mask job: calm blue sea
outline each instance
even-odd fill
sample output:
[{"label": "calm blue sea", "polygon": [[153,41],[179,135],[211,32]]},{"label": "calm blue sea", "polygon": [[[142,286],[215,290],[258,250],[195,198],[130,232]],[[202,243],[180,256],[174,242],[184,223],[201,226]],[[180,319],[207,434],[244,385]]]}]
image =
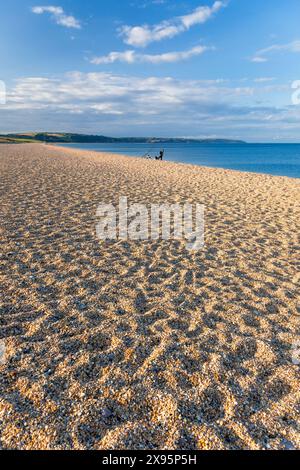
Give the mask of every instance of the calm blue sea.
[{"label": "calm blue sea", "polygon": [[300,178],[300,144],[201,144],[197,143],[163,144],[136,144],[118,143],[116,144],[61,144],[64,146],[81,149],[103,152],[109,152],[132,156],[142,156],[148,153],[153,156],[158,153],[162,147],[165,151],[165,159],[170,161],[195,164],[211,167],[231,169],[235,170],[293,177]]}]

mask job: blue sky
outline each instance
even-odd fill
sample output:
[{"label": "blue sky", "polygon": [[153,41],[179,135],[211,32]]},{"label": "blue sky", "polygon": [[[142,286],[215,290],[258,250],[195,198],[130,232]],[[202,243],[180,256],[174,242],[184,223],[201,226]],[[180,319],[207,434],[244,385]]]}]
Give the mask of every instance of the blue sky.
[{"label": "blue sky", "polygon": [[118,136],[159,136],[239,138],[255,142],[300,142],[300,106],[292,99],[292,83],[300,78],[300,34],[299,30],[300,0],[190,0],[186,1],[156,0],[88,0],[84,1],[64,0],[51,1],[3,0],[0,22],[0,80],[6,84],[6,104],[0,104],[0,132],[55,131],[94,133]]}]

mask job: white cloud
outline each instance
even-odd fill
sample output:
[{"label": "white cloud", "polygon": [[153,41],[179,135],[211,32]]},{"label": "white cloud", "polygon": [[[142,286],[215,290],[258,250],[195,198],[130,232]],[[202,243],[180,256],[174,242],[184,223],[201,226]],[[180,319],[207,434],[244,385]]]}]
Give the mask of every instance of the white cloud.
[{"label": "white cloud", "polygon": [[191,13],[184,16],[177,17],[163,22],[153,26],[146,25],[138,26],[123,26],[120,31],[121,36],[123,37],[125,43],[135,47],[144,47],[153,42],[160,41],[167,38],[171,38],[181,33],[190,29],[193,25],[205,23],[207,21],[222,8],[226,6],[225,2],[217,0],[211,7],[205,6],[201,6],[197,8]]},{"label": "white cloud", "polygon": [[197,46],[185,51],[171,52],[159,54],[139,54],[132,50],[128,50],[123,52],[112,52],[105,56],[96,57],[91,60],[91,63],[99,65],[100,64],[109,64],[113,63],[117,61],[124,62],[130,64],[138,62],[141,63],[149,63],[153,64],[170,63],[177,62],[182,60],[186,60],[194,56],[197,56],[202,54],[206,51],[213,48],[202,46]]},{"label": "white cloud", "polygon": [[190,29],[193,25],[205,23],[207,21],[212,17],[212,15],[219,11],[221,8],[225,7],[225,3],[221,1],[215,1],[212,7],[205,6],[201,6],[197,8],[190,14],[180,17],[181,20],[186,29]]},{"label": "white cloud", "polygon": [[251,61],[257,63],[263,63],[268,61],[267,59],[262,57],[254,56],[255,57],[251,58]]},{"label": "white cloud", "polygon": [[296,40],[286,44],[276,44],[260,50],[256,52],[256,54],[251,59],[252,62],[258,62],[264,63],[262,62],[267,62],[268,60],[267,56],[273,53],[279,52],[283,52],[300,53],[300,40]]},{"label": "white cloud", "polygon": [[137,56],[136,58],[136,53],[132,50],[126,50],[128,51],[120,52],[112,52],[105,56],[94,57],[90,62],[97,65],[102,64],[108,64],[113,63],[117,61],[129,63],[129,64],[132,63],[136,62]]},{"label": "white cloud", "polygon": [[32,8],[32,12],[36,14],[39,14],[50,13],[56,24],[70,28],[80,29],[81,27],[80,21],[75,18],[75,17],[70,15],[66,15],[62,7],[58,6],[36,6]]},{"label": "white cloud", "polygon": [[271,82],[275,80],[277,80],[273,77],[260,77],[253,80],[255,81],[253,82],[258,83],[262,83]]}]

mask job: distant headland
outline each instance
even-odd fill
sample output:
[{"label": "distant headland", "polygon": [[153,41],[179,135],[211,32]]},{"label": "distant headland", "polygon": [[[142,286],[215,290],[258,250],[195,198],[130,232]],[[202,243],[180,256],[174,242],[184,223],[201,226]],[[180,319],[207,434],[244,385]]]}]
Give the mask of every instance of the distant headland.
[{"label": "distant headland", "polygon": [[204,139],[182,138],[143,137],[119,137],[119,138],[100,135],[93,135],[70,133],[54,133],[45,132],[41,133],[21,133],[0,135],[0,143],[15,143],[36,142],[59,143],[136,143],[192,143],[194,142],[208,144],[210,143],[215,144],[246,144],[246,142],[240,140],[222,139]]}]

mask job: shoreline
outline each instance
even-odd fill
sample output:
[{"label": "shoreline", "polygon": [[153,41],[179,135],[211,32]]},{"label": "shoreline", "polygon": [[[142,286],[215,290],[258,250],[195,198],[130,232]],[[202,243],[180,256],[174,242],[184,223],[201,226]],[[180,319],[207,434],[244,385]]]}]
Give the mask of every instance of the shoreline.
[{"label": "shoreline", "polygon": [[[0,145],[22,145],[27,144],[31,145],[35,144],[42,145],[46,145],[58,148],[74,150],[75,151],[90,152],[102,154],[112,154],[118,156],[133,158],[139,158],[143,159],[146,157],[133,155],[128,155],[120,153],[112,152],[107,152],[104,150],[99,151],[95,150],[86,150],[83,148],[73,148],[71,143],[57,143],[37,141],[38,142],[0,142]],[[213,166],[206,165],[179,161],[173,160],[163,160],[166,162],[183,165],[189,165],[212,169],[216,169],[228,171],[232,171],[242,173],[246,173],[260,175],[265,176],[280,177],[294,179],[299,180],[300,176],[277,175],[270,173],[264,173],[253,171],[241,170],[223,167]],[[294,143],[284,143],[280,144],[268,143],[254,143],[244,142],[243,145],[283,145],[295,145]],[[80,143],[74,143],[74,145],[78,145]],[[297,143],[296,145],[300,145]]]},{"label": "shoreline", "polygon": [[[282,175],[274,175],[267,173],[263,173],[248,171],[244,171],[232,169],[221,167],[215,167],[191,163],[188,163],[170,160],[163,160],[163,163],[167,163],[179,165],[210,169],[212,170],[216,170],[240,173],[240,174],[244,174],[262,176],[280,178],[286,178],[294,180],[299,181],[300,177],[293,177]],[[143,160],[147,160],[154,163],[162,163],[155,160],[147,159],[143,156],[129,155],[122,154],[120,153],[110,152],[91,150],[86,150],[82,148],[75,148],[64,146],[69,144],[65,144],[59,145],[50,143],[46,143],[46,144],[58,149],[68,149],[75,152],[86,152],[96,154],[113,155],[118,157],[127,158],[134,159],[132,158]]]}]

